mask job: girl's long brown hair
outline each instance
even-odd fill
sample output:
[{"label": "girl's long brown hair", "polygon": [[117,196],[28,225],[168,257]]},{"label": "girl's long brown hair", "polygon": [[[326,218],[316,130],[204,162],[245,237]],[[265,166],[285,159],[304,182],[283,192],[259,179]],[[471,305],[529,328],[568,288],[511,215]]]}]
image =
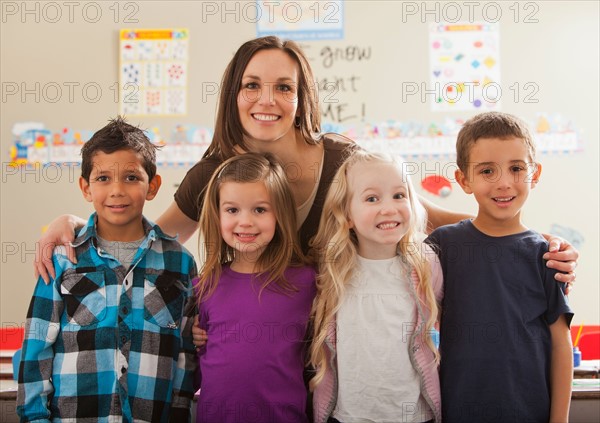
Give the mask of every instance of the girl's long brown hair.
[{"label": "girl's long brown hair", "polygon": [[250,151],[243,138],[248,135],[244,129],[240,120],[238,104],[238,95],[241,89],[243,74],[249,62],[257,52],[270,49],[283,51],[287,54],[298,64],[299,74],[297,91],[298,99],[298,130],[306,142],[315,145],[318,141],[316,134],[320,133],[320,123],[321,115],[318,100],[318,88],[309,61],[298,44],[288,40],[284,41],[275,36],[266,36],[247,41],[239,48],[225,70],[222,79],[214,135],[212,141],[203,157],[215,156],[223,160],[236,155],[236,145],[244,151]]},{"label": "girl's long brown hair", "polygon": [[226,182],[248,183],[261,182],[265,184],[276,218],[276,227],[274,237],[257,260],[256,266],[260,275],[265,275],[261,290],[274,282],[282,291],[292,292],[296,288],[285,279],[284,272],[289,266],[305,264],[306,260],[299,246],[296,229],[296,206],[284,170],[272,154],[247,153],[235,156],[222,163],[215,171],[206,189],[199,225],[200,230],[199,249],[201,262],[200,281],[198,285],[198,297],[200,301],[210,295],[216,287],[222,271],[222,265],[231,262],[237,252],[224,241],[220,230],[219,195],[221,185]]}]

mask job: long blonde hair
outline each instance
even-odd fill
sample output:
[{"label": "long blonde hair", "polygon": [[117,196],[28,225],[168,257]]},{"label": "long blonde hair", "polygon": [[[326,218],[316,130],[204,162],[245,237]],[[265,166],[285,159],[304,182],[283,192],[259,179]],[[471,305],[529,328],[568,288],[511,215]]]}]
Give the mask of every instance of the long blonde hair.
[{"label": "long blonde hair", "polygon": [[[340,308],[347,284],[353,274],[357,260],[357,248],[358,242],[353,230],[349,227],[348,208],[353,193],[348,182],[348,172],[356,163],[393,163],[402,168],[404,164],[387,155],[362,151],[357,151],[347,159],[337,171],[327,195],[317,234],[311,244],[314,254],[319,266],[319,275],[317,281],[317,294],[313,307],[313,338],[310,350],[310,364],[316,368],[316,373],[310,383],[311,390],[321,382],[328,366],[326,342],[330,326],[335,324],[335,316]],[[421,248],[426,222],[426,213],[416,198],[416,193],[409,178],[403,168],[402,174],[406,181],[412,216],[408,231],[399,242],[397,249],[399,254],[416,272],[419,278],[417,290],[419,301],[429,312],[425,328],[429,329],[433,327],[437,319],[438,307],[430,280],[431,270]],[[432,341],[429,330],[423,330],[422,335],[425,342],[434,354],[437,362],[439,358],[439,354]]]},{"label": "long blonde hair", "polygon": [[222,265],[234,260],[235,250],[224,241],[221,233],[219,208],[220,198],[220,189],[223,183],[228,182],[246,183],[255,182],[264,183],[274,209],[276,226],[273,238],[258,258],[256,263],[261,275],[267,276],[261,286],[261,291],[273,282],[283,291],[288,292],[296,291],[295,287],[285,279],[284,272],[290,266],[303,264],[307,261],[299,246],[296,229],[296,208],[289,184],[283,169],[272,154],[247,153],[232,157],[224,162],[216,169],[207,186],[199,222],[200,234],[199,245],[200,259],[202,264],[197,292],[199,301],[210,295],[216,287],[222,271]]}]

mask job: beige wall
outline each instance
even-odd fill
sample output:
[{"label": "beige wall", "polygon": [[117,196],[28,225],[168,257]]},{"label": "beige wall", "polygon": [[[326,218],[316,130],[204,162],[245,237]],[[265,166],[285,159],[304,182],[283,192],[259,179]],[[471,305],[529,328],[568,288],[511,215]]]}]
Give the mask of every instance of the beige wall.
[{"label": "beige wall", "polygon": [[[59,214],[69,212],[85,217],[93,210],[82,199],[76,185],[77,171],[57,175],[43,172],[8,174],[5,167],[12,142],[11,127],[15,122],[38,121],[53,129],[65,126],[77,129],[96,129],[119,112],[111,88],[118,80],[118,29],[125,28],[188,27],[191,33],[190,55],[189,114],[186,118],[146,118],[132,120],[145,126],[159,125],[166,132],[178,122],[210,126],[214,122],[215,96],[204,96],[203,87],[219,83],[223,69],[237,47],[244,41],[255,36],[255,24],[244,19],[245,3],[241,2],[236,16],[234,2],[228,2],[232,14],[203,15],[207,3],[186,1],[162,2],[105,2],[74,2],[71,17],[65,2],[56,2],[63,16],[56,22],[55,6],[40,2],[27,2],[28,14],[22,14],[23,2],[2,1],[0,70],[3,88],[12,83],[31,89],[39,82],[41,91],[46,84],[96,83],[103,89],[101,98],[95,103],[86,100],[80,90],[75,90],[72,102],[66,88],[60,100],[52,103],[40,92],[40,97],[13,95],[2,97],[0,134],[2,159],[1,216],[0,324],[4,327],[23,324],[34,282],[31,263],[33,250],[42,226]],[[508,93],[511,84],[534,82],[539,88],[535,103],[514,100],[509,94],[502,98],[503,110],[532,121],[537,112],[559,113],[575,122],[585,142],[583,153],[566,156],[540,156],[544,169],[541,182],[533,193],[526,208],[526,224],[546,233],[555,222],[584,234],[576,288],[571,296],[577,323],[598,324],[599,266],[598,105],[598,2],[521,2],[518,20],[511,2],[502,4],[501,33],[501,75],[503,92]],[[431,113],[428,105],[417,99],[402,100],[401,82],[429,83],[427,42],[428,24],[436,19],[435,15],[421,15],[422,2],[366,1],[347,1],[345,11],[345,39],[340,41],[320,41],[304,43],[319,79],[346,78],[346,87],[330,99],[346,105],[343,113],[372,121],[397,120],[442,121],[446,118],[469,117],[468,113]],[[155,220],[170,202],[175,184],[182,178],[185,169],[162,169],[163,187],[158,197],[147,205],[146,214]],[[338,60],[328,68],[322,54],[327,46],[371,48],[371,59],[364,61]],[[475,202],[455,187],[454,194],[445,199],[429,198],[450,209],[475,212]],[[419,161],[423,174],[447,162]],[[452,7],[458,6],[467,20],[468,9],[464,2],[452,2]],[[477,19],[482,19],[483,1],[475,10]],[[420,10],[416,15],[402,13],[414,7]],[[437,3],[442,18],[445,8],[446,3]],[[209,2],[211,7],[222,8],[223,2]],[[531,12],[538,22],[526,22],[527,17]],[[195,240],[187,245],[192,251],[196,251]],[[102,15],[98,21],[95,13],[99,6]],[[430,10],[435,10],[436,3],[429,3]]]}]

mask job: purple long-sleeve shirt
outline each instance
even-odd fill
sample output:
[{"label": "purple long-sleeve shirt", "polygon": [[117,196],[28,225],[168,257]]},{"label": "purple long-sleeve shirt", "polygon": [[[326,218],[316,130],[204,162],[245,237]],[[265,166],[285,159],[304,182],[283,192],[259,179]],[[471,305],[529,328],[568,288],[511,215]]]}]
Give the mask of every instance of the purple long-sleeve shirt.
[{"label": "purple long-sleeve shirt", "polygon": [[305,412],[307,394],[303,379],[305,336],[312,302],[315,295],[315,270],[309,267],[290,268],[285,271],[286,279],[298,288],[298,292],[288,294],[269,289],[260,290],[260,281],[254,280],[255,275],[237,273],[226,266],[214,293],[200,304],[200,326],[207,331],[208,341],[200,355],[201,387],[197,411],[197,422],[207,423],[270,422],[308,422]]}]

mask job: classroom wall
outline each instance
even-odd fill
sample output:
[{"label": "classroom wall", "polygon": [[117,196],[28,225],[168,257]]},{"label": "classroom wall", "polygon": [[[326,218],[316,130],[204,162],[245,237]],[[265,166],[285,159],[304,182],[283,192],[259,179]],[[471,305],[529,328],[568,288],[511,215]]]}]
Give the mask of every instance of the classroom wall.
[{"label": "classroom wall", "polygon": [[[41,121],[49,128],[97,129],[119,112],[111,88],[118,80],[118,29],[131,27],[138,28],[186,27],[190,30],[189,114],[185,117],[131,118],[132,122],[147,127],[158,125],[167,134],[178,122],[209,126],[213,125],[217,97],[204,89],[219,82],[227,62],[241,43],[256,36],[256,25],[243,17],[246,2],[227,2],[229,14],[222,14],[224,2],[208,2],[222,13],[206,15],[206,2],[177,1],[169,2],[77,2],[72,12],[63,2],[54,2],[63,12],[58,21],[46,2],[2,2],[1,49],[0,72],[2,83],[0,135],[2,164],[1,215],[0,325],[4,328],[23,325],[34,282],[32,266],[33,252],[43,226],[62,212],[88,216],[93,210],[82,198],[77,186],[78,169],[65,170],[59,175],[35,171],[14,172],[6,167],[14,122]],[[544,172],[525,209],[526,225],[546,233],[556,223],[583,234],[576,286],[569,299],[576,313],[574,323],[599,324],[599,207],[598,2],[557,2],[491,3],[502,10],[500,25],[502,110],[533,121],[537,113],[559,113],[574,122],[583,140],[583,152],[566,155],[540,155]],[[472,112],[434,113],[418,95],[403,99],[402,82],[428,83],[428,25],[443,17],[444,6],[449,14],[448,2],[429,2],[426,7],[434,13],[423,14],[425,3],[392,1],[347,1],[344,8],[345,36],[344,40],[303,42],[319,81],[337,81],[337,92],[326,92],[325,120],[334,123],[377,122],[389,119],[427,122],[470,117]],[[170,204],[176,185],[186,172],[184,168],[162,168],[163,186],[157,198],[146,206],[146,215],[154,220]],[[48,83],[84,85],[93,81],[103,89],[97,102],[89,102],[78,88],[70,99],[67,88],[58,101],[50,101],[41,91]],[[424,196],[446,208],[475,213],[475,202],[455,185],[452,195],[443,199],[421,191]],[[421,172],[413,177],[418,184],[420,178],[450,165],[452,158],[414,159]],[[525,91],[516,102],[509,87],[534,82],[539,88],[532,101],[524,101]],[[5,88],[16,83],[30,94],[8,95]],[[449,2],[468,19],[469,6],[462,2]],[[483,19],[482,11],[489,2],[477,2],[474,19]],[[361,52],[360,60],[357,55],[339,55],[340,50]],[[101,18],[81,14],[101,9]],[[195,238],[187,244],[191,251],[197,251]],[[418,13],[407,15],[408,6]]]}]

